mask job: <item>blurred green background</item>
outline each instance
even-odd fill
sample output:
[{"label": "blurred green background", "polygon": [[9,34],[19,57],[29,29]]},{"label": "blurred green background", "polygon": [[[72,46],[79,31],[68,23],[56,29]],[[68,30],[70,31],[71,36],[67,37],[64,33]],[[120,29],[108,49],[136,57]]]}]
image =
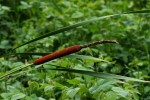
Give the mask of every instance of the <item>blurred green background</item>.
[{"label": "blurred green background", "polygon": [[[19,0],[0,0],[0,69],[0,73],[2,74],[9,70],[22,65],[30,63],[36,58],[44,53],[48,53],[56,51],[72,45],[79,44],[83,45],[94,41],[103,40],[117,40],[120,45],[98,45],[82,50],[77,54],[95,57],[109,62],[111,63],[103,62],[89,61],[85,59],[76,59],[65,57],[49,62],[56,65],[74,68],[97,71],[116,74],[146,80],[150,80],[150,54],[149,56],[150,48],[150,13],[134,14],[121,15],[97,21],[57,34],[40,40],[21,47],[13,51],[12,49],[26,42],[48,33],[79,22],[84,21],[103,16],[125,12],[140,10],[150,9],[150,0],[85,0]],[[55,71],[35,70],[30,70],[33,68],[28,68],[28,70],[24,70],[10,78],[0,83],[0,99],[9,100],[19,100],[17,99],[26,100],[65,100],[63,99],[72,100],[92,100],[142,100],[150,100],[150,83],[119,82],[101,79],[84,75],[78,75],[71,73]]]}]

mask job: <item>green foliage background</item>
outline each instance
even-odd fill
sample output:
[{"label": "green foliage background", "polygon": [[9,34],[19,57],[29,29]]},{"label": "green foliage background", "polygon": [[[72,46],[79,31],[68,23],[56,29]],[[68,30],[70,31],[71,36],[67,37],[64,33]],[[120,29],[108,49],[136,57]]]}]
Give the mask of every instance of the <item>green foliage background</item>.
[{"label": "green foliage background", "polygon": [[[45,53],[53,52],[75,44],[84,44],[99,40],[117,40],[120,45],[110,45],[94,46],[83,50],[75,54],[90,56],[105,60],[103,61],[90,60],[87,58],[79,58],[63,57],[47,63],[42,66],[48,68],[53,67],[52,64],[69,68],[74,68],[95,71],[117,74],[130,77],[146,80],[150,80],[150,58],[149,54],[150,50],[150,13],[140,14],[133,14],[117,16],[105,19],[81,26],[77,28],[54,35],[15,49],[12,54],[12,49],[28,41],[36,38],[45,34],[76,23],[107,15],[139,10],[150,9],[150,1],[146,0],[108,0],[110,1],[104,0],[53,0],[0,0],[0,63],[0,75],[4,74],[7,71],[26,64],[32,63],[32,61]],[[150,100],[150,83],[141,83],[126,81],[117,81],[98,78],[90,76],[77,74],[66,72],[55,71],[40,69],[33,70],[34,67],[30,67],[15,74],[11,77],[4,80],[0,82],[0,99],[9,100],[15,100],[19,99],[26,100],[58,100],[58,99],[62,100],[66,99],[85,100],[89,99],[100,100]]]}]

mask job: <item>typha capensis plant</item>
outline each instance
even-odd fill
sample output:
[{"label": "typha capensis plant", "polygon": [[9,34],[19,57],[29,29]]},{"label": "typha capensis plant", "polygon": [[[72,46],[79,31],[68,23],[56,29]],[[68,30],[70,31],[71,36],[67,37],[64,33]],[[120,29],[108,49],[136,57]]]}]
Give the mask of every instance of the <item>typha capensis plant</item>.
[{"label": "typha capensis plant", "polygon": [[8,76],[13,73],[20,70],[32,65],[37,65],[42,64],[49,61],[62,57],[76,52],[80,51],[81,49],[89,47],[95,45],[99,44],[112,43],[119,43],[115,40],[105,40],[101,41],[98,41],[84,45],[80,46],[82,45],[76,45],[65,48],[63,50],[57,51],[53,53],[46,55],[33,61],[34,62],[28,65],[13,69],[7,73],[1,76],[0,75],[0,79],[4,77]]},{"label": "typha capensis plant", "polygon": [[[46,62],[62,57],[76,52],[80,51],[81,49],[96,45],[98,44],[113,43],[115,44],[118,43],[116,40],[104,40],[102,41],[98,41],[91,43],[83,45],[77,45],[71,46],[55,52],[44,56],[35,60],[34,62],[33,60],[33,63],[17,68],[15,68],[7,72],[3,75],[0,76],[0,78],[1,80],[6,77],[11,76],[11,74],[12,74],[18,71],[28,67],[32,65],[38,65],[42,64],[41,65],[45,63]],[[59,68],[50,68],[50,70],[66,71],[71,72],[82,74],[84,74],[97,77],[111,79],[120,79],[133,81],[142,82],[148,82],[150,81],[139,80],[141,79],[132,78],[124,76],[111,74],[107,73],[97,72],[92,71],[80,70],[73,69]]]}]

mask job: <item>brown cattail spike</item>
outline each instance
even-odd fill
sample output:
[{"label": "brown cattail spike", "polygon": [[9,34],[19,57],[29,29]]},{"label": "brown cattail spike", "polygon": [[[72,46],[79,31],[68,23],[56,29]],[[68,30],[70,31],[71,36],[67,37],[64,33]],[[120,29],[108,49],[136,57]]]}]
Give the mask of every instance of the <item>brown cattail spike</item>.
[{"label": "brown cattail spike", "polygon": [[95,45],[99,44],[112,43],[117,43],[117,44],[119,43],[115,40],[101,40],[103,41],[98,41],[88,44],[81,46],[81,48],[85,48]]},{"label": "brown cattail spike", "polygon": [[44,63],[51,60],[65,56],[79,51],[81,50],[81,46],[79,45],[73,45],[75,46],[71,46],[67,48],[65,48],[61,50],[55,52],[47,55],[35,60],[33,63],[35,65],[43,64]]}]

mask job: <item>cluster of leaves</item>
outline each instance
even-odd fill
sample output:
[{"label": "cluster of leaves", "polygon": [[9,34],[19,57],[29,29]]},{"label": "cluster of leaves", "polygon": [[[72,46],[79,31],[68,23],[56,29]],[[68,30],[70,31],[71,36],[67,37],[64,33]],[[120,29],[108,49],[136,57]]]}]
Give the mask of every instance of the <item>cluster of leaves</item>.
[{"label": "cluster of leaves", "polygon": [[[150,9],[150,3],[146,0],[121,1],[91,0],[74,0],[70,1],[64,0],[45,0],[41,1],[33,0],[7,0],[3,1],[0,1],[0,41],[1,39],[0,48],[0,56],[1,54],[0,63],[0,75],[2,75],[13,68],[23,66],[32,62],[36,58],[46,53],[52,52],[75,44],[85,44],[92,41],[114,39],[121,43],[118,45],[97,46],[85,49],[78,53],[81,55],[75,55],[69,56],[49,62],[40,66],[35,66],[26,68],[10,76],[6,77],[8,79],[0,80],[0,99],[13,100],[21,99],[34,100],[61,99],[59,100],[70,99],[85,100],[89,99],[116,100],[127,100],[132,99],[136,100],[143,99],[147,100],[150,99],[150,88],[149,83],[139,83],[127,81],[122,81],[97,78],[92,76],[76,74],[69,72],[62,72],[54,70],[48,70],[54,65],[58,67],[72,68],[82,70],[118,74],[139,79],[146,80],[150,80],[150,60],[149,56],[150,40],[150,33],[149,35],[150,27],[150,13],[140,14],[129,14],[111,17],[105,17],[108,19],[94,20],[99,17],[113,14],[136,10],[146,9]],[[76,25],[76,23],[89,20],[92,19],[89,24],[80,25],[79,27],[71,26],[70,30],[65,26]],[[28,44],[13,50],[12,49],[20,45],[36,38],[45,35],[46,38],[40,38],[36,41],[27,43]],[[62,27],[66,27],[63,30]],[[49,33],[49,35],[45,34]],[[80,56],[85,55],[87,56]]]}]

